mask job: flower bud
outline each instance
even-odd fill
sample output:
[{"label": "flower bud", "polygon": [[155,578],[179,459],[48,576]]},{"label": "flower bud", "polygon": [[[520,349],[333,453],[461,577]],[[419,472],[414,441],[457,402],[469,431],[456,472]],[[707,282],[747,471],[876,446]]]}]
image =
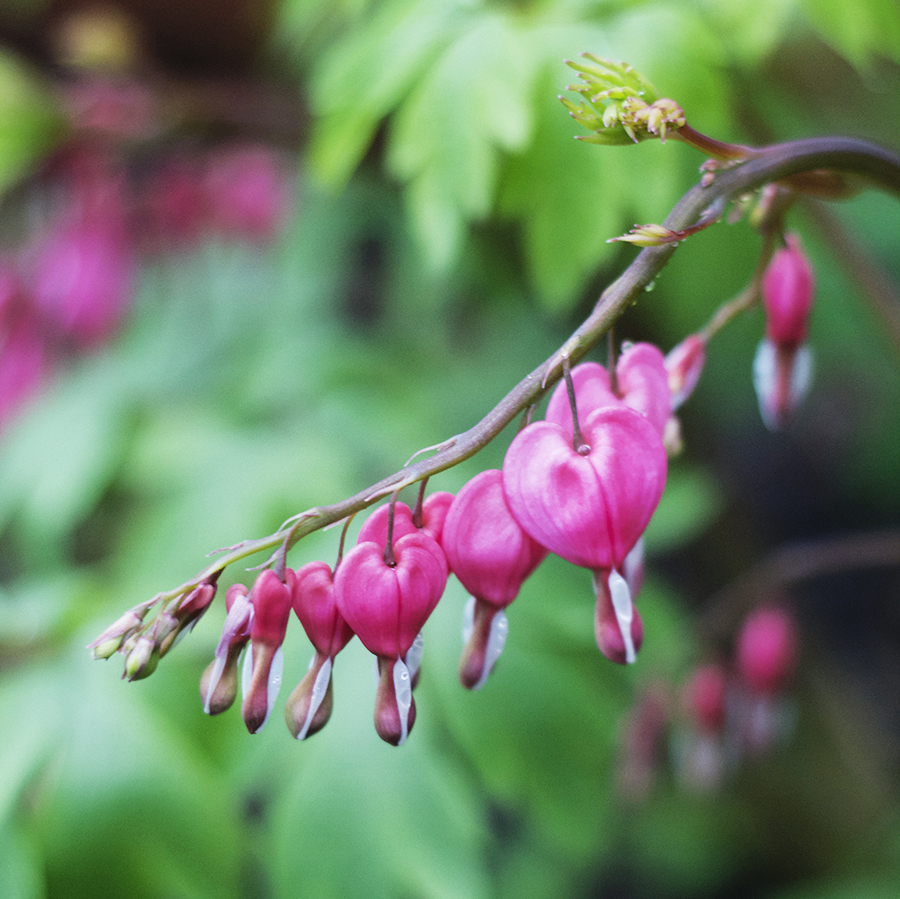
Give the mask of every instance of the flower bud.
[{"label": "flower bud", "polygon": [[206,714],[217,714],[229,708],[235,699],[237,690],[237,665],[240,654],[250,639],[253,608],[246,586],[236,583],[226,592],[226,605],[227,613],[222,635],[216,650],[214,659],[201,678],[200,692]]},{"label": "flower bud", "polygon": [[719,734],[724,730],[726,716],[728,679],[724,668],[718,664],[712,663],[697,667],[685,685],[683,693],[683,702],[686,712],[699,729],[710,733]]},{"label": "flower bud", "polygon": [[739,633],[736,648],[736,666],[739,676],[750,689],[759,694],[772,695],[782,691],[796,664],[797,646],[796,626],[793,617],[783,608],[771,606],[757,608],[747,617]]},{"label": "flower bud", "polygon": [[130,681],[139,680],[147,677],[155,671],[159,660],[159,654],[154,638],[146,634],[142,634],[138,637],[136,642],[126,656],[123,677]]},{"label": "flower bud", "polygon": [[786,246],[776,251],[765,271],[762,280],[762,298],[766,313],[766,338],[775,344],[796,347],[806,339],[809,315],[813,301],[814,279],[811,266],[800,246],[799,238],[794,234],[787,234],[785,238]]},{"label": "flower bud", "polygon": [[443,543],[450,567],[465,588],[474,598],[473,620],[459,668],[461,682],[469,689],[478,689],[483,685],[504,645],[508,627],[506,617],[502,610],[516,598],[523,583],[547,554],[547,550],[535,541],[522,529],[510,511],[503,492],[502,471],[492,469],[480,473],[462,488],[450,506],[443,529]]},{"label": "flower bud", "polygon": [[281,678],[281,645],[284,639],[291,609],[292,589],[294,573],[291,569],[285,569],[286,581],[282,581],[273,569],[265,569],[257,578],[251,592],[253,615],[250,626],[251,648],[250,669],[245,660],[245,678],[242,716],[250,733],[257,733],[266,723],[280,688]]},{"label": "flower bud", "polygon": [[671,397],[672,412],[676,411],[690,396],[698,381],[705,363],[706,340],[697,334],[691,334],[674,347],[665,357],[665,365]]},{"label": "flower bud", "polygon": [[291,694],[285,706],[285,719],[289,730],[296,739],[302,740],[318,732],[328,721],[332,713],[333,703],[332,671],[333,663],[332,658],[317,651],[312,659],[308,672]]},{"label": "flower bud", "polygon": [[139,628],[151,604],[146,603],[127,611],[86,647],[92,650],[93,659],[108,659],[121,647],[123,643],[132,632]]}]

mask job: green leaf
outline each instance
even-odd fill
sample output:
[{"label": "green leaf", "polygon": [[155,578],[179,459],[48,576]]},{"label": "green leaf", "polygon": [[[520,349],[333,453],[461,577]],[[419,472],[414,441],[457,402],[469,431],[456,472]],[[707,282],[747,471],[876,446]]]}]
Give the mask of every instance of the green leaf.
[{"label": "green leaf", "polygon": [[34,73],[17,57],[5,51],[0,51],[0,194],[25,174],[63,136],[62,116]]}]

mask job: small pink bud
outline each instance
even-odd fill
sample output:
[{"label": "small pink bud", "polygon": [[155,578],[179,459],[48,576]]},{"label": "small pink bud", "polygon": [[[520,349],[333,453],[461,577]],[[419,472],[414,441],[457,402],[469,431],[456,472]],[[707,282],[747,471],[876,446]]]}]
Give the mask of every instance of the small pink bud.
[{"label": "small pink bud", "polygon": [[252,667],[249,681],[245,687],[241,714],[250,733],[257,733],[266,723],[277,696],[281,680],[281,657],[280,648],[284,639],[291,609],[292,589],[294,573],[291,569],[285,569],[285,582],[271,569],[266,569],[257,577],[251,592],[253,614],[250,627],[251,637]]},{"label": "small pink bud", "polygon": [[706,342],[699,334],[691,334],[674,347],[665,357],[665,364],[671,396],[672,412],[676,411],[691,395],[699,379],[705,363]]},{"label": "small pink bud", "polygon": [[205,182],[208,208],[214,224],[226,234],[245,239],[266,240],[271,238],[286,219],[291,201],[291,189],[286,162],[272,149],[264,145],[246,143],[223,148],[210,155]]},{"label": "small pink bud", "polygon": [[228,709],[234,701],[237,691],[237,668],[239,655],[250,639],[251,623],[253,615],[253,607],[246,586],[234,583],[226,592],[226,619],[214,659],[201,676],[200,692],[206,714],[218,714]]},{"label": "small pink bud", "polygon": [[728,678],[724,668],[720,664],[711,663],[699,667],[694,671],[684,687],[683,700],[686,711],[699,728],[709,733],[720,734],[725,726],[727,699]]},{"label": "small pink bud", "polygon": [[547,550],[525,532],[509,510],[503,490],[503,473],[495,468],[479,473],[460,490],[448,511],[443,531],[443,545],[451,569],[468,592],[477,598],[503,609],[516,598],[523,583],[547,554]]},{"label": "small pink bud", "polygon": [[293,608],[316,651],[308,672],[291,694],[285,708],[287,726],[296,739],[304,739],[324,727],[330,717],[333,703],[331,674],[334,658],[353,636],[353,632],[341,616],[336,604],[332,570],[325,562],[309,562],[297,571],[294,577],[292,593]]},{"label": "small pink bud", "polygon": [[572,563],[595,570],[620,569],[627,555],[644,531],[663,493],[668,462],[660,437],[650,422],[636,411],[622,406],[600,408],[591,414],[581,428],[590,451],[583,456],[573,448],[571,437],[558,425],[548,422],[534,422],[519,432],[506,454],[503,470],[503,483],[507,504],[522,528],[538,543]]},{"label": "small pink bud", "polygon": [[781,607],[759,607],[747,617],[738,636],[736,650],[736,668],[739,675],[752,691],[762,694],[771,695],[782,691],[795,666],[797,651],[796,625],[792,616]]},{"label": "small pink bud", "polygon": [[813,301],[814,279],[811,266],[800,246],[799,238],[794,234],[786,234],[786,246],[775,252],[763,275],[762,284],[762,298],[766,313],[766,338],[776,344],[796,347],[806,339],[809,315]]},{"label": "small pink bud", "polygon": [[644,415],[661,437],[672,410],[672,402],[664,355],[656,346],[648,343],[636,343],[625,347],[616,365],[618,393],[624,403]]}]

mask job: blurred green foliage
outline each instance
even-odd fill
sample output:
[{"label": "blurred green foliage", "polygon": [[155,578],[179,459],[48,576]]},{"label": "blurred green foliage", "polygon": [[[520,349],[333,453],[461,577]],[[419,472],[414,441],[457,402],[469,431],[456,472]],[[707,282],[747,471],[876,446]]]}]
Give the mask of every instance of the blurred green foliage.
[{"label": "blurred green foliage", "polygon": [[[144,264],[129,326],[115,343],[71,366],[3,435],[0,459],[0,896],[11,899],[294,897],[363,899],[595,896],[840,898],[894,896],[900,873],[896,764],[877,702],[860,708],[860,692],[811,634],[794,742],[712,796],[687,794],[666,774],[646,804],[629,804],[615,787],[617,735],[637,687],[679,679],[716,642],[693,614],[703,601],[783,540],[832,529],[897,525],[900,394],[896,349],[813,213],[791,214],[817,269],[819,291],[813,326],[818,384],[792,430],[775,438],[762,432],[748,375],[762,314],[750,312],[713,342],[702,384],[683,417],[686,456],[672,464],[666,495],[648,534],[649,577],[640,601],[648,639],[634,670],[612,667],[595,650],[589,576],[553,558],[539,569],[510,610],[510,644],[485,690],[469,695],[455,682],[464,591],[454,582],[429,623],[416,729],[402,751],[380,744],[371,725],[372,661],[355,640],[337,661],[333,721],[309,743],[295,744],[277,719],[251,739],[234,711],[213,720],[203,717],[196,683],[215,646],[224,612],[217,606],[146,682],[122,684],[116,666],[93,664],[83,646],[124,609],[194,574],[212,549],[271,532],[291,513],[343,498],[400,466],[413,452],[470,426],[562,341],[634,251],[605,241],[639,221],[659,221],[697,177],[697,154],[676,142],[599,150],[571,139],[578,130],[556,98],[573,76],[561,61],[585,49],[634,63],[708,135],[747,142],[844,131],[900,146],[900,12],[891,0],[483,0],[283,0],[262,64],[310,107],[311,132],[297,159],[298,201],[288,229],[264,250],[216,243]],[[759,238],[742,223],[718,225],[680,248],[671,266],[616,330],[621,338],[654,340],[667,350],[743,286],[753,269]],[[48,152],[48,121],[33,74],[7,54],[0,63],[0,190]],[[840,225],[897,284],[899,216],[894,199],[864,195],[838,210]],[[455,490],[480,469],[501,464],[503,437],[481,454],[434,480],[433,488]],[[286,690],[300,680],[311,652],[295,621],[286,646]],[[336,532],[304,539],[289,560],[334,559]]]}]

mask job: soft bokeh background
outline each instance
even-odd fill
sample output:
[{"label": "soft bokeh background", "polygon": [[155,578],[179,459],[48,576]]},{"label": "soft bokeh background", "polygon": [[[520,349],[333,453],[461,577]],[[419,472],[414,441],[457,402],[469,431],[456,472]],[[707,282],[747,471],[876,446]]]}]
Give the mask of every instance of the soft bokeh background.
[{"label": "soft bokeh background", "polygon": [[[263,733],[249,737],[235,709],[215,719],[203,716],[196,683],[212,654],[224,614],[218,604],[149,680],[122,683],[118,659],[93,663],[83,646],[123,610],[192,576],[212,549],[271,532],[293,512],[341,499],[399,467],[412,452],[468,427],[563,341],[635,250],[604,241],[639,222],[659,221],[697,177],[698,154],[677,142],[601,149],[572,140],[577,129],[556,98],[574,78],[561,60],[586,50],[631,62],[684,107],[695,128],[723,139],[754,142],[842,132],[900,148],[900,13],[894,0],[387,0],[137,0],[95,7],[62,0],[4,0],[0,17],[0,353],[0,896],[9,899],[127,896],[131,899],[596,897],[776,897],[784,899],[888,899],[900,891],[897,745],[900,738],[900,422],[897,199],[871,194],[828,208],[806,205],[790,215],[814,263],[819,287],[811,334],[818,367],[813,393],[785,433],[768,434],[759,420],[749,372],[763,317],[753,310],[714,340],[701,384],[681,417],[685,444],[648,537],[648,575],[640,603],[648,636],[637,665],[626,671],[602,660],[594,644],[588,574],[548,559],[510,609],[510,643],[483,691],[469,695],[456,682],[463,590],[453,582],[427,627],[418,723],[402,750],[383,745],[372,730],[372,660],[354,641],[337,661],[333,720],[307,744],[293,742],[276,713]],[[728,651],[741,618],[758,601],[783,600],[798,618],[803,656],[787,700],[793,733],[763,758],[744,761],[717,790],[691,790],[665,754],[645,795],[621,790],[623,718],[647,690],[674,696],[694,665]],[[760,241],[742,221],[695,236],[616,330],[620,338],[653,340],[668,350],[745,284]],[[501,463],[506,436],[477,457],[435,479],[433,488],[455,490],[480,469]],[[286,690],[304,674],[311,650],[295,620],[287,639]],[[303,540],[289,561],[335,558],[338,534],[334,530]]]}]

